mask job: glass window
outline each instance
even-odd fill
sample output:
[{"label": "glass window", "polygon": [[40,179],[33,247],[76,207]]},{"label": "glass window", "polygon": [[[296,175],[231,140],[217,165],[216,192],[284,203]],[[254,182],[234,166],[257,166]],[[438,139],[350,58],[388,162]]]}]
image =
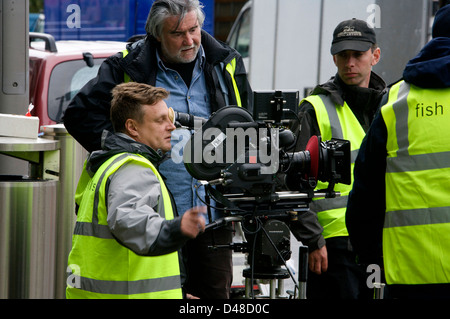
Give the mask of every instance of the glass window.
[{"label": "glass window", "polygon": [[231,36],[230,41],[230,45],[234,48],[240,53],[243,58],[249,57],[250,34],[250,10],[246,10],[242,15],[237,28],[234,29],[234,33]]},{"label": "glass window", "polygon": [[250,34],[250,9],[243,14],[243,16],[241,26],[240,26],[237,40],[237,44],[236,48],[238,51],[242,56],[244,58],[249,56]]},{"label": "glass window", "polygon": [[97,75],[100,64],[104,61],[103,57],[99,59],[94,59],[94,66],[89,68],[83,60],[74,60],[61,63],[55,66],[51,74],[49,85],[48,100],[48,115],[50,119],[58,123],[62,121],[61,119],[64,112],[71,100],[86,83]]}]

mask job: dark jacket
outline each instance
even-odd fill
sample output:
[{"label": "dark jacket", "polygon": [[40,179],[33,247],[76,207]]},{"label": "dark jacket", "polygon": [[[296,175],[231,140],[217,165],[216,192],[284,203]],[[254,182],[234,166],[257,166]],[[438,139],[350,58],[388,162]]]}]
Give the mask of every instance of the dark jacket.
[{"label": "dark jacket", "polygon": [[[368,263],[382,263],[382,232],[386,207],[385,186],[387,129],[381,114],[378,114],[375,119],[361,146],[355,165],[353,188],[349,196],[346,219],[347,226],[352,244],[358,255]],[[450,88],[450,38],[437,38],[430,41],[417,56],[408,62],[404,70],[403,77],[406,82],[424,88]]]},{"label": "dark jacket", "polygon": [[407,82],[422,88],[450,88],[450,43],[450,38],[435,38],[428,43],[419,53],[419,54],[408,62],[404,70],[403,79]]},{"label": "dark jacket", "polygon": [[[87,150],[90,152],[101,149],[101,135],[104,129],[113,131],[109,113],[111,97],[111,90],[118,84],[124,82],[124,73],[133,81],[155,85],[156,81],[157,66],[156,51],[160,43],[150,36],[142,40],[128,45],[128,54],[124,59],[122,52],[117,53],[104,61],[100,67],[98,75],[83,87],[70,103],[63,116],[64,124],[69,133]],[[205,75],[211,99],[211,110],[214,111],[226,105],[214,67],[222,62],[226,65],[236,57],[236,67],[234,78],[239,89],[242,105],[250,111],[252,110],[252,95],[245,68],[240,55],[233,49],[202,31],[202,44],[206,57]],[[230,93],[230,105],[237,105],[231,78],[227,72],[223,72],[223,77]]]},{"label": "dark jacket", "polygon": [[156,151],[146,145],[125,137],[120,134],[114,134],[108,131],[104,131],[101,140],[101,149],[91,153],[86,164],[86,168],[90,175],[93,176],[104,162],[105,162],[114,155],[125,152],[142,155],[147,158],[157,169],[159,165],[165,158],[161,151]]}]

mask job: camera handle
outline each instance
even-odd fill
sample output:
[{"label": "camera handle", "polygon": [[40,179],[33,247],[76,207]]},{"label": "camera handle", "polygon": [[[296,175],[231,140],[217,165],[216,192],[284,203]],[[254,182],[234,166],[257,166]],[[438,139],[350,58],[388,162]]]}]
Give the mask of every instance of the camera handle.
[{"label": "camera handle", "polygon": [[239,222],[243,220],[243,216],[226,216],[228,217],[221,218],[205,226],[205,232],[211,229],[214,229],[219,228],[226,225],[227,224],[234,221]]}]

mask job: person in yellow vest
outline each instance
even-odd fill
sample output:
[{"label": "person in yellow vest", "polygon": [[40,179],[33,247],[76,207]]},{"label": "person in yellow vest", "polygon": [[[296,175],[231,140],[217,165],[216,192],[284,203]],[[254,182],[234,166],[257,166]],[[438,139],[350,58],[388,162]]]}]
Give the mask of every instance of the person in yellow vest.
[{"label": "person in yellow vest", "polygon": [[[224,43],[217,40],[202,29],[205,18],[203,7],[198,0],[154,0],[147,19],[145,37],[135,42],[127,44],[127,49],[108,58],[101,64],[97,77],[86,84],[71,101],[63,116],[64,124],[69,133],[89,152],[101,149],[101,136],[104,129],[112,131],[112,125],[109,116],[112,87],[123,82],[132,81],[165,88],[171,92],[166,102],[176,111],[190,114],[198,117],[209,118],[212,113],[227,105],[236,105],[252,111],[252,94],[242,57],[238,52]],[[233,273],[232,264],[232,251],[226,249],[212,250],[207,247],[214,245],[224,245],[232,242],[232,227],[222,227],[205,233],[188,242],[186,249],[188,261],[187,265],[189,274],[186,286],[190,293],[202,298],[227,299],[230,295]],[[201,184],[188,173],[183,162],[183,149],[191,134],[190,130],[180,128],[172,133],[172,150],[170,159],[161,164],[159,169],[167,178],[166,185],[174,197],[179,214],[206,201],[205,188],[197,186]],[[207,224],[224,216],[223,212],[212,208],[208,212]]]},{"label": "person in yellow vest", "polygon": [[67,298],[150,298],[154,299],[171,298],[182,298],[183,265],[178,251],[182,248],[189,239],[194,238],[205,229],[204,207],[195,207],[186,211],[182,216],[178,216],[177,211],[158,168],[166,153],[171,149],[171,134],[175,127],[168,108],[164,100],[169,95],[168,91],[145,84],[131,82],[118,85],[112,90],[111,119],[115,133],[104,130],[102,141],[102,150],[92,152],[87,160],[76,191],[77,217],[73,238],[73,245],[68,260],[70,271],[66,293]]},{"label": "person in yellow vest", "polygon": [[384,280],[387,285],[384,294],[385,298],[450,298],[450,110],[450,5],[446,5],[437,11],[432,28],[432,38],[413,59],[407,63],[403,73],[403,79],[390,88],[387,101],[381,108],[361,146],[355,165],[353,188],[349,196],[346,220],[351,241],[359,258],[374,266],[373,280]]},{"label": "person in yellow vest", "polygon": [[[314,88],[311,94],[300,102],[301,129],[298,135],[296,150],[304,150],[311,136],[316,135],[325,140],[336,138],[351,140],[352,162],[356,156],[361,142],[375,114],[386,87],[385,83],[371,68],[379,62],[381,52],[377,44],[374,30],[363,20],[352,19],[340,22],[334,30],[331,48],[332,59],[337,67],[337,74],[327,82]],[[352,186],[337,183],[334,189],[342,193],[340,197],[314,199],[310,205],[309,217],[304,216],[301,225],[297,224],[296,228],[303,228],[302,232],[308,236],[299,239],[309,247],[309,270],[307,288],[307,298],[312,299],[334,298],[353,299],[362,298],[369,293],[365,288],[364,273],[356,263],[345,224],[345,212],[347,201],[347,196]],[[287,184],[290,189],[294,190],[300,177],[291,174],[287,179]],[[316,189],[327,189],[327,184],[319,182]]]}]

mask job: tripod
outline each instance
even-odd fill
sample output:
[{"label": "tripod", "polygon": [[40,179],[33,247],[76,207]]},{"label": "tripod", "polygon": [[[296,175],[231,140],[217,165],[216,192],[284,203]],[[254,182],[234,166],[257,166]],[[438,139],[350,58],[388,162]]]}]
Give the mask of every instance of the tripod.
[{"label": "tripod", "polygon": [[[255,280],[269,281],[270,290],[269,295],[270,300],[280,298],[284,289],[284,280],[291,277],[295,285],[294,291],[289,293],[291,297],[298,299],[306,299],[306,285],[308,261],[308,247],[301,245],[299,249],[299,273],[297,282],[285,262],[290,259],[291,255],[290,246],[290,231],[286,224],[280,220],[274,219],[258,218],[246,219],[242,216],[234,216],[232,217],[226,217],[208,225],[207,229],[220,227],[231,221],[238,222],[242,227],[247,241],[242,243],[232,243],[228,245],[216,245],[211,249],[226,248],[231,249],[236,252],[248,253],[248,262],[250,267],[243,270],[243,276],[245,279],[245,299],[255,298],[254,289],[253,290]],[[282,268],[283,264],[287,269]]]}]

